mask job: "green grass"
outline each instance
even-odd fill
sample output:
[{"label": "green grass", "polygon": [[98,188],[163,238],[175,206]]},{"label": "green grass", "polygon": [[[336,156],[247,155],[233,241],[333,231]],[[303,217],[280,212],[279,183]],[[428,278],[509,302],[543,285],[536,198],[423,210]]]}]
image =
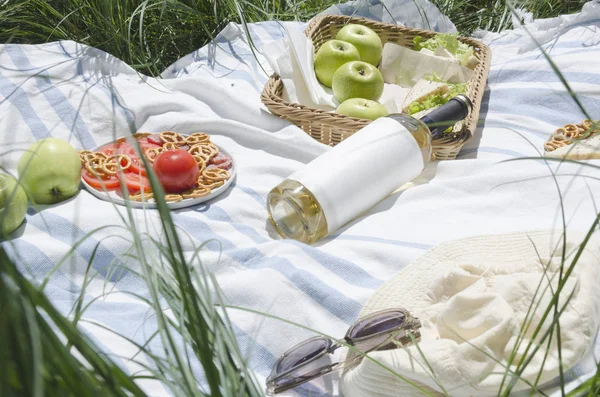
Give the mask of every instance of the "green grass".
[{"label": "green grass", "polygon": [[[144,74],[157,75],[179,58],[205,45],[229,22],[241,22],[240,13],[246,23],[267,20],[307,20],[330,5],[340,2],[336,0],[104,0],[9,0],[0,7],[0,42],[37,43],[59,40],[73,40],[99,48],[123,60]],[[462,34],[468,35],[479,28],[497,31],[511,26],[510,12],[502,0],[432,0],[455,23]],[[550,17],[579,10],[586,0],[527,0],[516,3],[533,12],[535,17]]]}]

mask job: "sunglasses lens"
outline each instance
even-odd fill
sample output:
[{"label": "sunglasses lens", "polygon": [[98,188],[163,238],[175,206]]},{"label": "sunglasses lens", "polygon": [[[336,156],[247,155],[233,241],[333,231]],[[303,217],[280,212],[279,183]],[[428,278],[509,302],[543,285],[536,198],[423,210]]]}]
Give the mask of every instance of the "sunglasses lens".
[{"label": "sunglasses lens", "polygon": [[353,326],[348,335],[349,339],[357,339],[372,336],[381,333],[401,328],[402,326],[406,324],[406,315],[401,311],[396,311],[394,312],[388,312],[368,317],[360,321]]},{"label": "sunglasses lens", "polygon": [[277,373],[280,374],[287,372],[297,367],[319,355],[327,351],[332,343],[328,340],[323,338],[315,338],[298,345],[290,350],[284,358],[279,363],[277,367]]}]

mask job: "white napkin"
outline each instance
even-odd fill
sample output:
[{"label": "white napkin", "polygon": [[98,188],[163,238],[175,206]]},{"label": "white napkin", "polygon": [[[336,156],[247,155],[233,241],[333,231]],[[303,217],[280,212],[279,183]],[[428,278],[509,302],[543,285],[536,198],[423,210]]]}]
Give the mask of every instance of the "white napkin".
[{"label": "white napkin", "polygon": [[286,35],[284,39],[266,45],[262,51],[271,67],[282,79],[284,86],[284,98],[290,102],[297,103],[327,111],[335,109],[339,104],[333,94],[332,90],[319,84],[314,71],[314,47],[311,40],[306,37],[302,31],[293,26],[285,25]]},{"label": "white napkin", "polygon": [[286,26],[286,30],[290,44],[290,48],[294,56],[311,98],[314,103],[320,105],[325,105],[336,108],[339,103],[333,94],[332,90],[323,86],[318,82],[314,68],[314,46],[311,40],[301,31],[295,27]]},{"label": "white napkin", "polygon": [[411,89],[407,87],[403,87],[395,84],[389,84],[384,82],[384,89],[381,97],[379,101],[388,111],[390,114],[397,113],[402,113],[402,106]]},{"label": "white napkin", "polygon": [[424,51],[420,52],[392,43],[386,43],[383,48],[382,61],[380,68],[386,83],[409,87],[414,86],[419,80],[434,72],[439,78],[454,83],[463,83],[469,81],[473,74],[472,70],[460,65],[460,61],[451,56],[449,58],[447,52],[443,49],[439,52]]}]

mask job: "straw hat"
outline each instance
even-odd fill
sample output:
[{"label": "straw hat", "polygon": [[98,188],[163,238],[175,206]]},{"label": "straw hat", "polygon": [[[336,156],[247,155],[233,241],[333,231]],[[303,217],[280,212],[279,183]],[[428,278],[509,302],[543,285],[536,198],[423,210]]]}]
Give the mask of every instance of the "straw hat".
[{"label": "straw hat", "polygon": [[[548,285],[555,291],[558,284],[562,247],[561,232],[544,231],[540,232],[473,237],[443,244],[428,252],[414,263],[408,266],[376,292],[363,309],[361,316],[386,308],[405,307],[422,321],[420,344],[392,350],[375,352],[369,355],[434,396],[445,391],[452,396],[478,396],[497,395],[510,357],[532,301],[539,302],[539,307],[532,311],[531,323],[523,338],[515,360],[509,369],[514,370],[551,300],[552,294]],[[565,371],[590,352],[600,321],[600,244],[597,239],[591,239],[560,294],[560,308],[572,292],[573,296],[560,318],[563,367]],[[383,397],[424,395],[421,391],[369,360],[362,359],[359,364],[344,371],[341,381],[341,388],[345,397]],[[542,368],[547,342],[535,355],[520,378],[533,383],[541,371],[539,386],[559,375],[558,350],[555,331],[546,361]],[[569,232],[567,236],[565,272],[585,235]],[[541,336],[552,323],[552,311],[542,326]],[[519,379],[513,390],[527,389],[527,383]]]}]

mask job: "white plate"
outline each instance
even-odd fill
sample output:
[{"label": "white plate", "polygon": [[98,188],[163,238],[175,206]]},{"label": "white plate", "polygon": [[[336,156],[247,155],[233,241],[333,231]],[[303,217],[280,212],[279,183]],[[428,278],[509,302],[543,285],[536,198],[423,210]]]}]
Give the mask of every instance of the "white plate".
[{"label": "white plate", "polygon": [[[218,196],[227,190],[235,178],[237,172],[237,168],[235,160],[228,152],[219,147],[219,151],[228,156],[232,159],[232,164],[229,170],[230,178],[220,187],[212,190],[208,195],[198,198],[183,199],[182,201],[176,202],[167,202],[167,206],[171,209],[178,209],[190,207],[212,199]],[[157,206],[156,202],[152,199],[148,199],[148,201],[141,202],[130,200],[126,200],[115,191],[110,191],[98,190],[91,186],[82,177],[81,181],[87,190],[93,195],[100,199],[113,202],[122,205],[129,205],[134,208],[156,208]],[[95,150],[96,150],[110,143],[111,142],[98,146]]]}]

